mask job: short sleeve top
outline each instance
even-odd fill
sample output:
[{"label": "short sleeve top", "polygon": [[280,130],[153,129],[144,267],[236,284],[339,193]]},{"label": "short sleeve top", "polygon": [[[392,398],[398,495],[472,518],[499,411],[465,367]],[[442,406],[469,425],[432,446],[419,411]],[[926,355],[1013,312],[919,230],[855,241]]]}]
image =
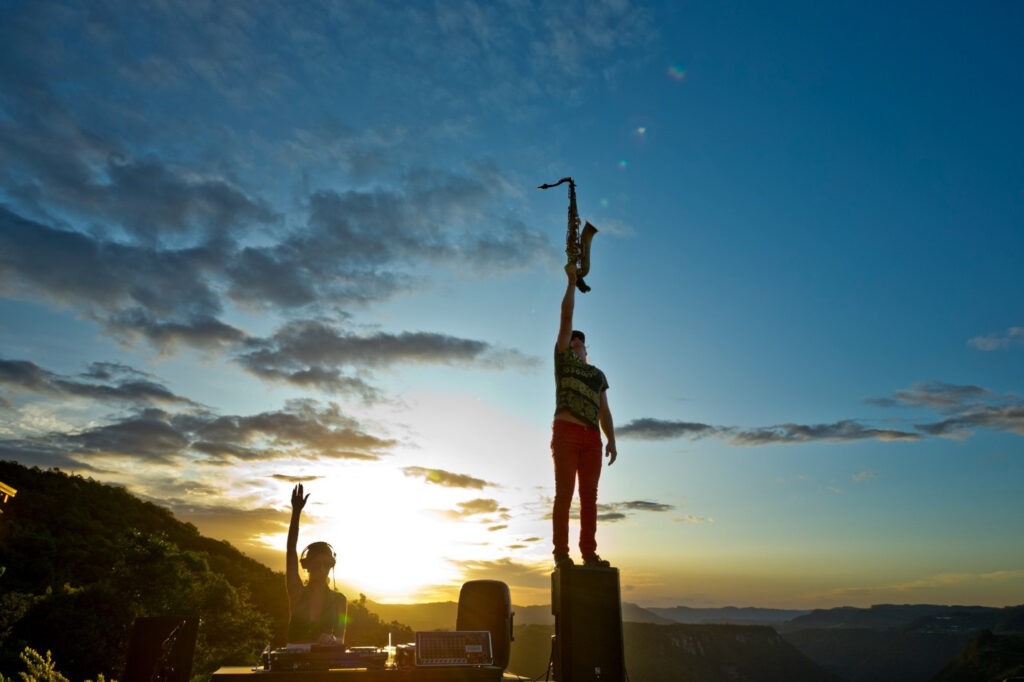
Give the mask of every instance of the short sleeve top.
[{"label": "short sleeve top", "polygon": [[571,347],[559,353],[556,346],[554,358],[556,389],[556,414],[563,411],[569,411],[572,415],[595,428],[599,428],[600,394],[610,386],[603,372],[596,367],[583,361]]}]

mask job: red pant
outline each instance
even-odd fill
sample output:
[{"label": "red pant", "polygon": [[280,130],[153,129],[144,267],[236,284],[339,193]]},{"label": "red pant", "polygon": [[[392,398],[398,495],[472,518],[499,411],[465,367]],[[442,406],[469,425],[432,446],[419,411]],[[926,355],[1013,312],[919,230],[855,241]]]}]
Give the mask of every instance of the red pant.
[{"label": "red pant", "polygon": [[552,426],[553,433],[551,445],[555,476],[555,496],[552,515],[554,554],[569,554],[568,536],[569,516],[577,475],[579,479],[580,517],[580,534],[579,547],[584,558],[596,553],[596,504],[598,483],[602,464],[602,441],[598,428],[582,425],[556,418]]}]

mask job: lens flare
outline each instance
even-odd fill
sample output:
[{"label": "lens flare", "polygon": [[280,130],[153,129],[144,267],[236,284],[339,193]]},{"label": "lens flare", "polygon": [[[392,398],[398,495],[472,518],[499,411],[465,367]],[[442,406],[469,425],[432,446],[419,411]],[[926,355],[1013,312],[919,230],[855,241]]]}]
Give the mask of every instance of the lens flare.
[{"label": "lens flare", "polygon": [[618,165],[620,169],[624,169],[627,167],[628,163],[629,162],[625,159],[620,159],[618,163]]},{"label": "lens flare", "polygon": [[642,126],[641,126],[636,129],[636,134],[639,136],[643,136],[645,135],[647,131],[646,127]]},{"label": "lens flare", "polygon": [[667,73],[669,77],[678,82],[684,80],[686,73],[680,66],[676,65],[672,65],[667,68]]}]

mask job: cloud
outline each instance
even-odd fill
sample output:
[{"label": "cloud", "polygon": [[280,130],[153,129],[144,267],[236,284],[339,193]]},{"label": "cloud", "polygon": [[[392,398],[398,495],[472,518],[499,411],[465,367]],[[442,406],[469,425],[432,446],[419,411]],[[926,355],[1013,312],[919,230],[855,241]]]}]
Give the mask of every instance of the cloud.
[{"label": "cloud", "polygon": [[915,383],[909,388],[896,391],[891,398],[881,398],[867,399],[868,403],[884,407],[894,406],[900,404],[912,406],[923,406],[939,411],[954,411],[979,401],[995,397],[991,392],[981,387],[973,385],[958,385],[935,381]]},{"label": "cloud", "polygon": [[963,438],[969,436],[974,428],[984,428],[1024,435],[1024,404],[1003,405],[989,405],[979,406],[967,412],[932,423],[917,424],[915,427],[931,435],[956,438]]},{"label": "cloud", "polygon": [[46,438],[13,438],[9,439],[0,439],[0,459],[16,461],[27,466],[37,466],[41,468],[55,468],[70,471],[97,471],[96,468],[86,462],[81,462],[71,456],[70,452],[59,443],[52,442]]},{"label": "cloud", "polygon": [[[242,508],[226,505],[195,504],[186,500],[165,498],[153,501],[170,509],[178,520],[194,524],[204,536],[228,541],[237,547],[242,548],[250,556],[269,559],[273,555],[257,538],[284,533],[287,529],[289,521],[289,512],[267,507],[256,507]],[[276,566],[283,566],[283,557],[276,557],[280,562]]]},{"label": "cloud", "polygon": [[621,511],[619,510],[632,511],[667,512],[676,508],[672,505],[643,500],[635,500],[624,502],[616,502],[604,504],[598,504],[598,511]]},{"label": "cloud", "polygon": [[62,305],[77,306],[90,311],[122,312],[137,306],[156,316],[210,316],[218,314],[221,309],[219,297],[207,284],[205,273],[218,254],[204,248],[158,250],[154,248],[99,239],[76,231],[55,228],[20,216],[7,207],[0,205],[0,293],[42,298]]},{"label": "cloud", "polygon": [[863,471],[851,476],[851,480],[857,483],[863,482],[877,478],[878,474],[872,471]]},{"label": "cloud", "polygon": [[616,428],[616,435],[643,440],[667,440],[681,437],[698,438],[716,433],[717,429],[707,424],[677,421],[673,421],[650,418],[641,418],[633,420],[627,424]]},{"label": "cloud", "polygon": [[245,416],[221,416],[206,412],[172,414],[156,408],[149,408],[111,423],[74,432],[54,432],[37,438],[0,440],[0,452],[23,462],[63,461],[66,466],[90,467],[90,461],[98,457],[124,458],[163,464],[197,461],[216,465],[239,461],[257,461],[288,458],[307,460],[332,459],[379,459],[396,441],[366,432],[356,420],[343,414],[336,404],[330,403],[323,407],[312,401],[288,401],[284,409]]},{"label": "cloud", "polygon": [[545,587],[550,586],[550,566],[549,562],[525,563],[518,562],[506,557],[500,559],[488,561],[484,560],[475,560],[452,562],[461,570],[463,581],[480,580],[499,580],[505,582],[514,587]]},{"label": "cloud", "polygon": [[922,591],[969,585],[999,584],[1009,582],[1018,582],[1024,580],[1024,570],[1011,569],[993,571],[984,573],[954,572],[936,573],[912,580],[870,587],[851,586],[810,594],[810,598],[834,601],[871,599],[875,600],[917,598],[905,593],[914,593]]},{"label": "cloud", "polygon": [[[613,522],[624,520],[630,517],[631,512],[641,511],[652,512],[667,512],[676,508],[672,505],[641,500],[634,501],[602,503],[597,503],[598,521]],[[579,504],[577,499],[570,508],[570,518],[579,520]],[[545,505],[542,520],[549,520],[553,517],[550,502]],[[525,539],[524,542],[536,541],[540,538]]]},{"label": "cloud", "polygon": [[182,404],[195,406],[194,401],[175,394],[159,383],[146,379],[142,373],[124,365],[113,363],[93,363],[89,372],[83,376],[114,383],[85,382],[57,375],[29,361],[21,360],[9,360],[0,358],[0,386],[6,386],[13,389],[51,396],[92,399],[97,401],[114,402],[144,403],[162,405]]},{"label": "cloud", "polygon": [[726,432],[728,441],[732,444],[746,446],[756,446],[772,444],[793,444],[819,441],[832,442],[848,442],[867,439],[886,441],[910,441],[922,438],[921,434],[891,429],[879,429],[866,427],[853,420],[841,420],[833,423],[808,425],[790,423],[754,429],[731,429]]},{"label": "cloud", "polygon": [[987,351],[1005,350],[1010,348],[1024,345],[1024,327],[1009,327],[1004,334],[992,334],[985,336],[979,336],[969,339],[967,343],[971,346],[978,350]]},{"label": "cloud", "polygon": [[750,429],[735,427],[712,426],[707,424],[645,418],[635,419],[616,431],[619,436],[644,440],[665,440],[683,437],[693,439],[712,436],[738,446],[755,446],[785,443],[802,443],[818,441],[841,442],[869,439],[886,441],[901,440],[916,440],[922,438],[921,434],[891,429],[877,429],[864,426],[853,420],[842,420],[834,423],[809,425],[789,423]]},{"label": "cloud", "polygon": [[97,318],[108,333],[117,338],[127,341],[143,338],[154,346],[167,351],[181,344],[205,350],[215,350],[229,348],[247,337],[244,332],[209,315],[194,315],[179,321],[166,321],[150,315],[143,308],[133,308],[117,314]]},{"label": "cloud", "polygon": [[305,476],[299,475],[294,476],[279,474],[272,474],[270,478],[284,482],[293,484],[304,483],[319,480],[323,478],[322,476],[314,475],[309,475]]},{"label": "cloud", "polygon": [[409,477],[418,477],[429,483],[446,487],[473,489],[482,489],[487,486],[496,486],[497,484],[467,475],[454,473],[439,469],[432,469],[416,466],[409,466],[402,469],[403,474]]},{"label": "cloud", "polygon": [[489,498],[478,498],[471,500],[457,503],[458,510],[447,510],[444,514],[450,518],[457,519],[465,518],[476,515],[500,512],[507,513],[508,509],[501,506],[497,500]]},{"label": "cloud", "polygon": [[243,368],[261,378],[306,386],[314,386],[327,392],[355,394],[367,402],[379,401],[380,393],[361,376],[352,376],[351,372],[386,368],[398,364],[424,364],[471,367],[499,370],[509,366],[532,369],[538,365],[538,359],[525,356],[517,351],[498,348],[486,342],[430,332],[377,333],[365,335],[354,334],[317,320],[296,320],[283,325],[270,338],[248,338],[237,358]]}]

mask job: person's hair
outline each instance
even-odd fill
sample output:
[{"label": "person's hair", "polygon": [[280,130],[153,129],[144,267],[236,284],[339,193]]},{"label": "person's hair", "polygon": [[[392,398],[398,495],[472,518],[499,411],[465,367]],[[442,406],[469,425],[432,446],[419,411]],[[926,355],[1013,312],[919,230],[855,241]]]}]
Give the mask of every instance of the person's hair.
[{"label": "person's hair", "polygon": [[570,341],[573,339],[578,338],[585,344],[586,342],[585,335],[582,331],[576,330],[572,330],[571,334]]},{"label": "person's hair", "polygon": [[333,568],[336,562],[336,554],[332,547],[328,542],[318,541],[310,544],[303,550],[300,559],[300,565],[308,570],[307,563],[310,558],[314,555],[325,555],[330,557],[330,568]]}]

